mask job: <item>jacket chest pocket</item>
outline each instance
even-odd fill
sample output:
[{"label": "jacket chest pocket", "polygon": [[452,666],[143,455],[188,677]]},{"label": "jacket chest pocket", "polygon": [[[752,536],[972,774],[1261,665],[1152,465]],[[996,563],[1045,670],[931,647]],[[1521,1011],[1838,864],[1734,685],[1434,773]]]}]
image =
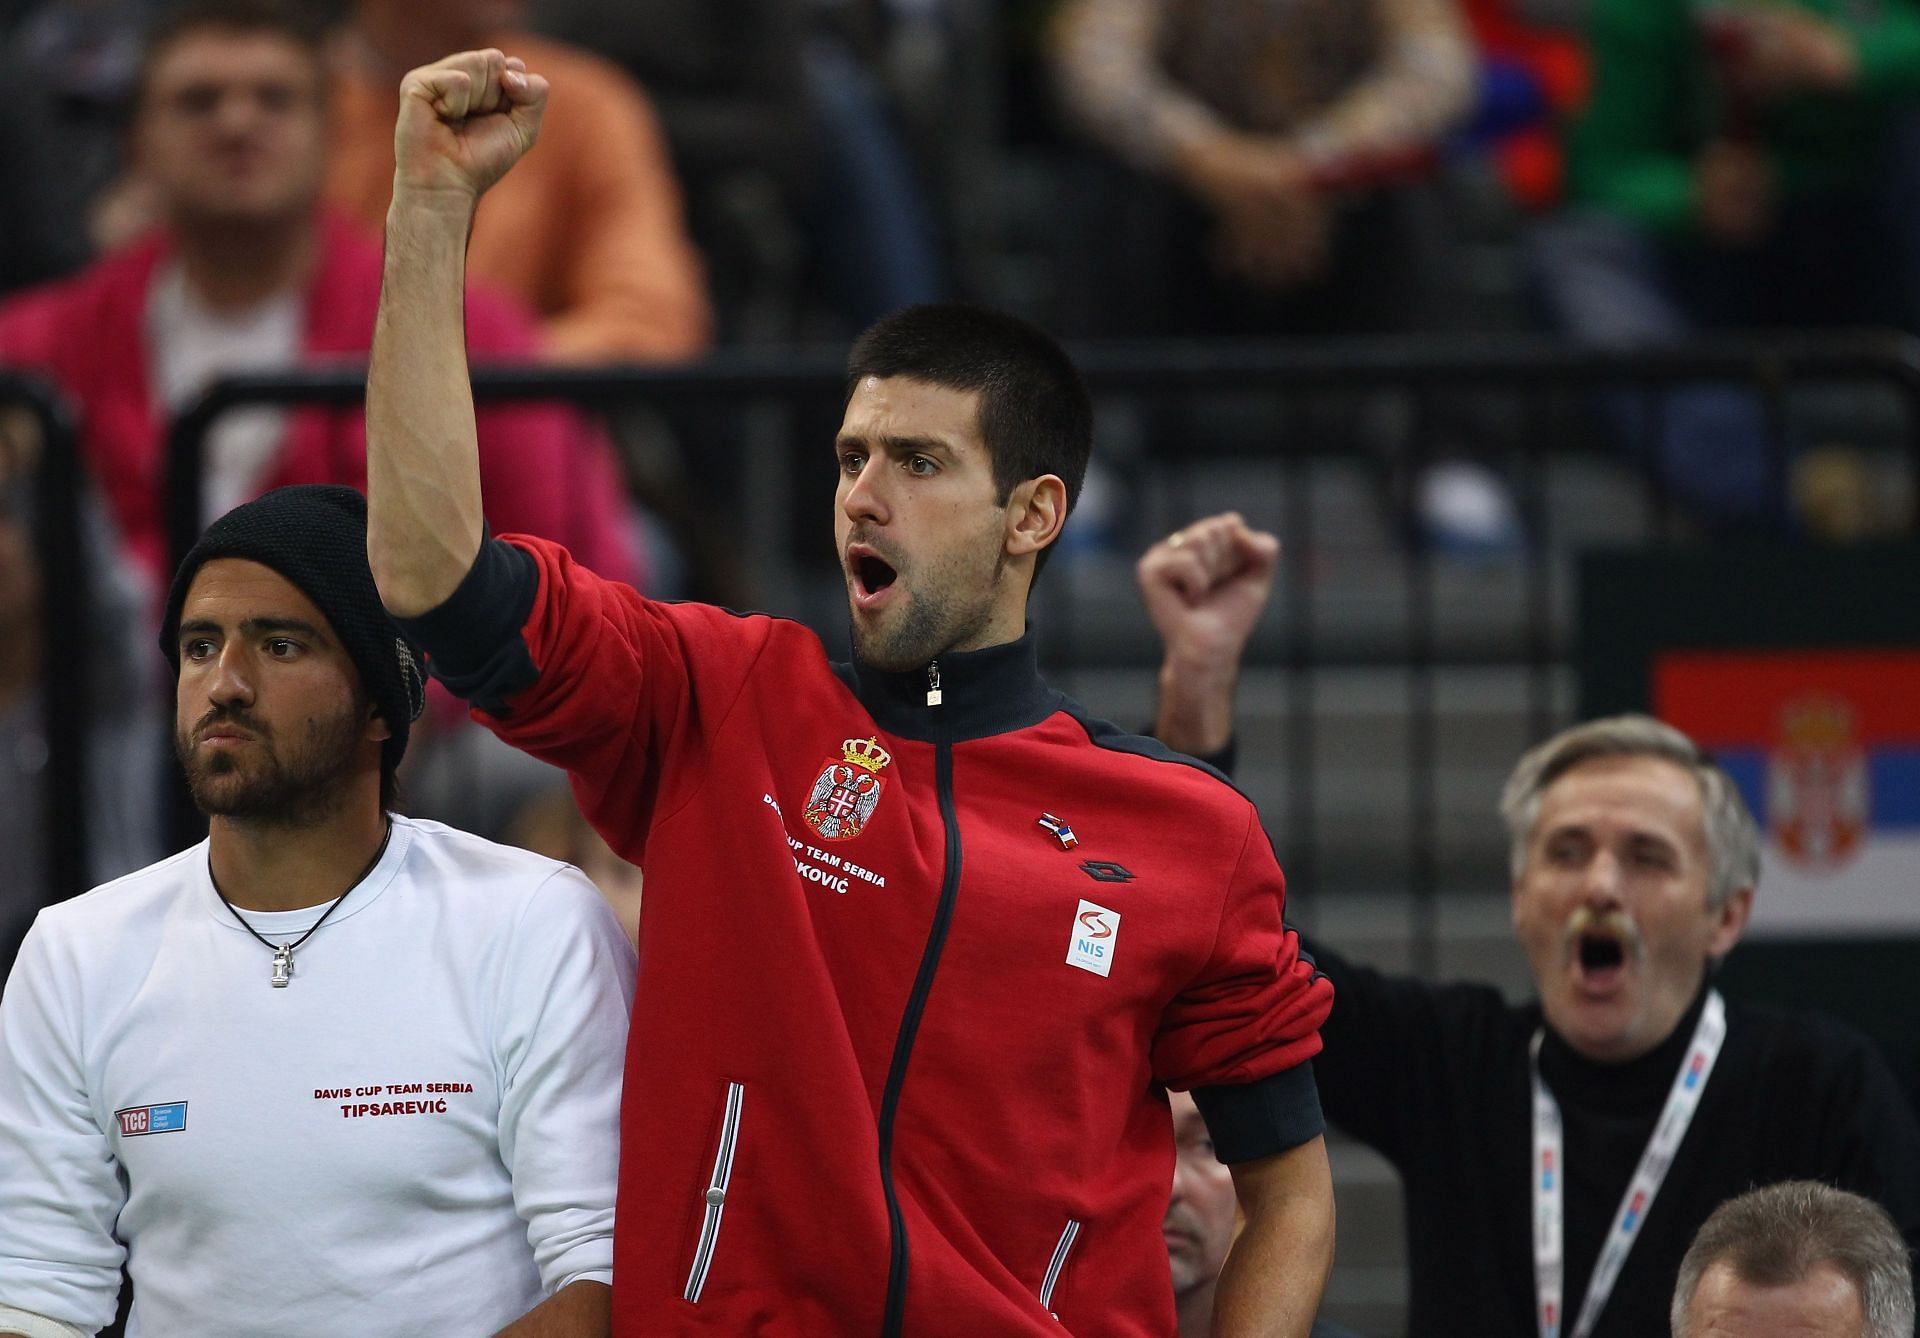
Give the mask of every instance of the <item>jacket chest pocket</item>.
[{"label": "jacket chest pocket", "polygon": [[704,1194],[697,1240],[683,1298],[688,1303],[698,1303],[706,1285],[719,1239],[725,1209],[731,1185],[744,1105],[744,1083],[729,1082],[713,1166]]}]

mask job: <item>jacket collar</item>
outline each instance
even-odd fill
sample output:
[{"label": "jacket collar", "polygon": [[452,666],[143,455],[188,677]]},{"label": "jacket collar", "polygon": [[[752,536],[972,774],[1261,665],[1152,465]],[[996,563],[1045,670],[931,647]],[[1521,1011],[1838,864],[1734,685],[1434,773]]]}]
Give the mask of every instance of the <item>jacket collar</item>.
[{"label": "jacket collar", "polygon": [[[944,654],[928,666],[905,672],[887,672],[855,660],[851,666],[837,666],[881,728],[896,736],[929,741],[942,737],[958,742],[1010,732],[1037,724],[1065,704],[1065,698],[1048,686],[1039,674],[1034,639],[1030,630],[1018,640],[978,650]],[[938,706],[927,703],[933,672],[937,667],[941,699]]]}]

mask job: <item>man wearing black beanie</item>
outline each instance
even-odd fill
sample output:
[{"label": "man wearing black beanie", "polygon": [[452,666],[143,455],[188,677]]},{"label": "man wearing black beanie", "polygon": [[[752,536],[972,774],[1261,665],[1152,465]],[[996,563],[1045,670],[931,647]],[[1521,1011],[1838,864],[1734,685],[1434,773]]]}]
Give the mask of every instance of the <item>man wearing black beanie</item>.
[{"label": "man wearing black beanie", "polygon": [[[274,490],[216,520],[184,559],[172,582],[159,643],[178,675],[183,669],[180,634],[183,608],[194,581],[208,563],[223,559],[242,559],[269,569],[298,590],[319,610],[359,678],[360,691],[379,723],[364,742],[379,741],[380,809],[392,807],[396,790],[392,779],[406,748],[411,724],[424,707],[424,678],[414,649],[380,603],[364,553],[368,506],[363,495],[349,487],[332,485],[301,485]],[[201,808],[213,813],[199,787],[200,774],[185,738],[175,740]]]},{"label": "man wearing black beanie", "polygon": [[161,647],[177,671],[176,750],[211,831],[205,843],[41,913],[0,1001],[0,1335],[89,1334],[112,1320],[123,1260],[133,1279],[134,1323],[144,1332],[242,1336],[266,1331],[390,1334],[520,1332],[591,1334],[606,1332],[621,1049],[633,977],[633,950],[595,889],[573,868],[389,811],[393,776],[424,698],[418,657],[381,607],[366,560],[366,500],[348,487],[309,485],[275,490],[215,521],[181,566],[168,596]]}]

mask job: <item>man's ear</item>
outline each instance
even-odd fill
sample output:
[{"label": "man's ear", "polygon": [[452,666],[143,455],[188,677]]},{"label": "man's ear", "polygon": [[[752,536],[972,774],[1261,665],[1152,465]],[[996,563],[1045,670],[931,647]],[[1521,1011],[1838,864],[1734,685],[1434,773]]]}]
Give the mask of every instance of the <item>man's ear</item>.
[{"label": "man's ear", "polygon": [[1754,893],[1751,886],[1733,889],[1723,904],[1710,913],[1714,918],[1708,949],[1710,959],[1717,961],[1731,951],[1743,934],[1750,918]]},{"label": "man's ear", "polygon": [[380,708],[377,704],[370,704],[367,722],[362,736],[365,741],[383,742],[393,737],[393,732]]},{"label": "man's ear", "polygon": [[1009,495],[1006,507],[1006,552],[1013,557],[1036,553],[1052,544],[1059,536],[1067,515],[1067,492],[1065,483],[1056,475],[1049,474],[1017,484]]}]

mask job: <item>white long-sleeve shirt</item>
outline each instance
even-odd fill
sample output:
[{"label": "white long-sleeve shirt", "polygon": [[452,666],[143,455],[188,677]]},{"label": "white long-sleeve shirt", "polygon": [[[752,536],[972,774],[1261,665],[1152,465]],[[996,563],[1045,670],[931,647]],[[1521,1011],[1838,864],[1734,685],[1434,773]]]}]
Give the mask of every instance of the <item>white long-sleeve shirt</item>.
[{"label": "white long-sleeve shirt", "polygon": [[[212,887],[205,843],[41,913],[0,999],[0,1303],[96,1329],[112,1320],[123,1256],[135,1285],[129,1335],[490,1334],[572,1280],[611,1280],[618,1104],[634,964],[632,948],[593,886],[572,868],[435,824],[396,816],[386,853],[298,952],[290,986],[271,986],[272,952],[243,929]],[[245,917],[274,944],[297,939],[328,907]]]}]

